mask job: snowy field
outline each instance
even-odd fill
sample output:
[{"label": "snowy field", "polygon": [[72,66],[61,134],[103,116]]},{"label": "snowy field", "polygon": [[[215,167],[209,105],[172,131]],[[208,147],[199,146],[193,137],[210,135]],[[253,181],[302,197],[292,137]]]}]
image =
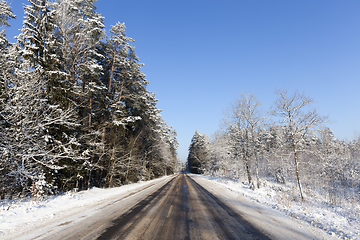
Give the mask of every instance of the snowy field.
[{"label": "snowy field", "polygon": [[[249,189],[243,184],[226,178],[213,178],[205,176],[189,174],[192,178],[218,197],[227,202],[244,214],[248,214],[247,220],[266,230],[275,232],[283,237],[291,235],[291,231],[303,232],[304,236],[310,233],[322,239],[360,239],[359,228],[359,221],[351,218],[351,209],[331,209],[314,201],[308,201],[302,204],[287,201],[279,198],[273,186],[268,186],[255,191]],[[78,192],[70,192],[64,195],[51,197],[44,201],[34,201],[30,199],[24,199],[20,201],[2,201],[0,209],[0,239],[24,239],[35,238],[55,228],[66,227],[69,223],[76,224],[76,219],[97,214],[111,204],[128,199],[132,203],[139,200],[171,179],[174,175],[146,182],[142,182],[111,189],[102,189],[94,188],[90,190]],[[258,215],[254,214],[255,209]]]},{"label": "snowy field", "polygon": [[292,189],[283,185],[274,183],[266,182],[266,186],[259,189],[253,190],[249,189],[248,185],[233,180],[228,178],[214,177],[195,175],[190,175],[195,179],[205,185],[216,186],[219,188],[226,189],[226,198],[232,197],[233,198],[239,195],[244,197],[259,205],[259,207],[267,211],[273,208],[271,215],[283,218],[281,215],[288,216],[301,222],[317,228],[324,231],[329,237],[334,237],[337,239],[360,239],[360,221],[359,217],[360,211],[359,206],[346,207],[339,207],[329,206],[323,202],[320,196],[307,197],[305,203],[297,202],[289,199],[284,191],[292,191]]}]

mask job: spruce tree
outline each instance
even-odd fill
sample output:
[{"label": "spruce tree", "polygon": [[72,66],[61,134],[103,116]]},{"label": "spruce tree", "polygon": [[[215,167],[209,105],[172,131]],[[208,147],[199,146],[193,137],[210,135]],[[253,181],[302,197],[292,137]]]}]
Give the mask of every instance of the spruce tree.
[{"label": "spruce tree", "polygon": [[195,134],[194,134],[189,147],[189,152],[187,161],[188,161],[189,172],[194,173],[201,174],[204,172],[204,168],[208,159],[208,155],[207,157],[208,151],[209,139],[206,134],[202,134],[200,133],[196,130]]},{"label": "spruce tree", "polygon": [[11,181],[7,177],[11,170],[7,157],[9,153],[8,147],[9,145],[9,135],[6,131],[8,124],[5,119],[6,115],[5,106],[8,101],[8,90],[11,84],[11,81],[14,77],[14,63],[9,56],[11,51],[12,45],[8,41],[6,37],[5,31],[5,27],[9,27],[10,25],[8,22],[9,19],[15,18],[10,6],[4,0],[0,0],[0,28],[2,29],[0,33],[0,63],[1,67],[0,72],[0,155],[4,157],[0,157],[0,174],[1,178],[0,185],[0,194],[2,198],[5,192],[8,191],[11,185]]}]

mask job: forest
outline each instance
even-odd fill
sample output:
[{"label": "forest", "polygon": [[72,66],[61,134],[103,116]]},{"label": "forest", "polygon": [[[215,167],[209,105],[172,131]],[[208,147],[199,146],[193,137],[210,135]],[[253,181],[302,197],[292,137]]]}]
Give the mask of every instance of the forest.
[{"label": "forest", "polygon": [[80,190],[95,187],[113,187],[141,180],[146,180],[173,173],[177,163],[176,151],[178,146],[175,130],[168,126],[160,114],[154,93],[147,91],[148,80],[142,71],[143,64],[139,60],[132,44],[134,40],[126,35],[124,23],[118,23],[111,27],[108,35],[105,34],[104,18],[96,11],[95,0],[30,0],[24,7],[24,22],[15,43],[10,43],[6,37],[6,28],[9,20],[16,17],[7,2],[0,0],[0,22],[2,29],[0,36],[0,130],[0,193],[2,199],[7,198],[31,196],[37,198],[46,195],[56,194],[72,190]]},{"label": "forest", "polygon": [[186,165],[189,172],[218,177],[224,177],[237,180],[255,191],[260,188],[271,186],[277,193],[276,199],[284,205],[288,205],[293,201],[301,202],[311,198],[319,199],[324,204],[331,206],[357,206],[360,199],[360,138],[350,141],[338,140],[327,125],[329,118],[320,116],[313,107],[314,99],[298,91],[291,92],[279,89],[275,93],[277,97],[270,110],[266,112],[262,111],[261,104],[254,94],[242,93],[228,108],[221,123],[221,127],[210,139],[206,134],[196,131],[189,147],[189,153]]}]

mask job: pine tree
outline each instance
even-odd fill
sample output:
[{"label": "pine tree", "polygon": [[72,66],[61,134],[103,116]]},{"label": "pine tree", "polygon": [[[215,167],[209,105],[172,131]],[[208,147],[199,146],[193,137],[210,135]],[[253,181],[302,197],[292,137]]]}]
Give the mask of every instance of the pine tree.
[{"label": "pine tree", "polygon": [[[100,130],[107,117],[105,87],[101,81],[101,77],[103,74],[102,62],[105,56],[101,53],[102,40],[105,35],[104,30],[103,17],[96,12],[95,1],[88,0],[86,1],[61,0],[50,3],[51,8],[54,12],[54,33],[57,43],[57,53],[59,57],[59,63],[60,69],[66,77],[64,83],[64,93],[65,99],[61,102],[68,102],[75,110],[78,114],[78,120],[81,124],[77,130],[80,136],[81,147],[84,154],[89,157],[89,160],[83,163],[79,169],[83,184],[90,188],[92,180],[96,184],[100,180],[95,178],[99,178],[101,163],[101,132]],[[96,171],[95,175],[91,172]]]},{"label": "pine tree", "polygon": [[[111,28],[109,39],[103,41],[105,37],[103,19],[94,6],[95,0],[29,0],[29,5],[24,5],[25,19],[16,44],[8,44],[3,31],[0,40],[2,45],[0,60],[3,65],[1,72],[0,121],[1,135],[0,146],[1,160],[0,171],[4,176],[1,187],[6,186],[14,192],[22,192],[35,194],[95,186],[114,186],[129,182],[147,179],[172,173],[175,169],[177,144],[175,131],[164,122],[157,107],[155,96],[146,89],[148,83],[134,48],[130,44],[134,40],[126,36],[124,24],[118,23]],[[6,20],[13,16],[2,0],[0,6],[0,21],[6,25]]]}]

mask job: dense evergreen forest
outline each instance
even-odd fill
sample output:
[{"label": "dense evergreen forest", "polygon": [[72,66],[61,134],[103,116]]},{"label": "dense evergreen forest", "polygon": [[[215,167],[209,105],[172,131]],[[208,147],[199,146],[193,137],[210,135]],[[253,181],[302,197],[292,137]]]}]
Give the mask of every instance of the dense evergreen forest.
[{"label": "dense evergreen forest", "polygon": [[176,152],[177,148],[176,132],[162,119],[155,95],[147,90],[148,81],[141,69],[143,65],[139,60],[132,45],[133,39],[126,35],[124,23],[118,23],[111,27],[109,36],[105,34],[104,18],[95,10],[95,0],[30,0],[24,7],[24,22],[15,43],[11,43],[6,39],[5,27],[9,27],[8,20],[16,17],[5,0],[0,0],[0,23],[3,29],[0,35],[0,164],[0,193],[2,198],[6,197],[53,194],[75,189],[86,189],[92,187],[113,187],[132,182],[150,179],[172,173],[177,162]]},{"label": "dense evergreen forest", "polygon": [[360,199],[360,138],[350,141],[338,140],[330,128],[326,126],[328,119],[319,115],[312,107],[313,99],[297,91],[291,93],[286,90],[276,90],[277,99],[272,108],[266,113],[261,111],[261,103],[257,100],[255,95],[243,93],[228,109],[223,119],[221,129],[210,139],[207,135],[196,131],[191,141],[187,163],[187,167],[190,172],[194,173],[225,177],[240,181],[254,190],[265,186],[271,182],[277,194],[276,198],[284,204],[288,204],[292,201],[302,201],[309,197],[321,196],[327,204],[356,206]]}]

